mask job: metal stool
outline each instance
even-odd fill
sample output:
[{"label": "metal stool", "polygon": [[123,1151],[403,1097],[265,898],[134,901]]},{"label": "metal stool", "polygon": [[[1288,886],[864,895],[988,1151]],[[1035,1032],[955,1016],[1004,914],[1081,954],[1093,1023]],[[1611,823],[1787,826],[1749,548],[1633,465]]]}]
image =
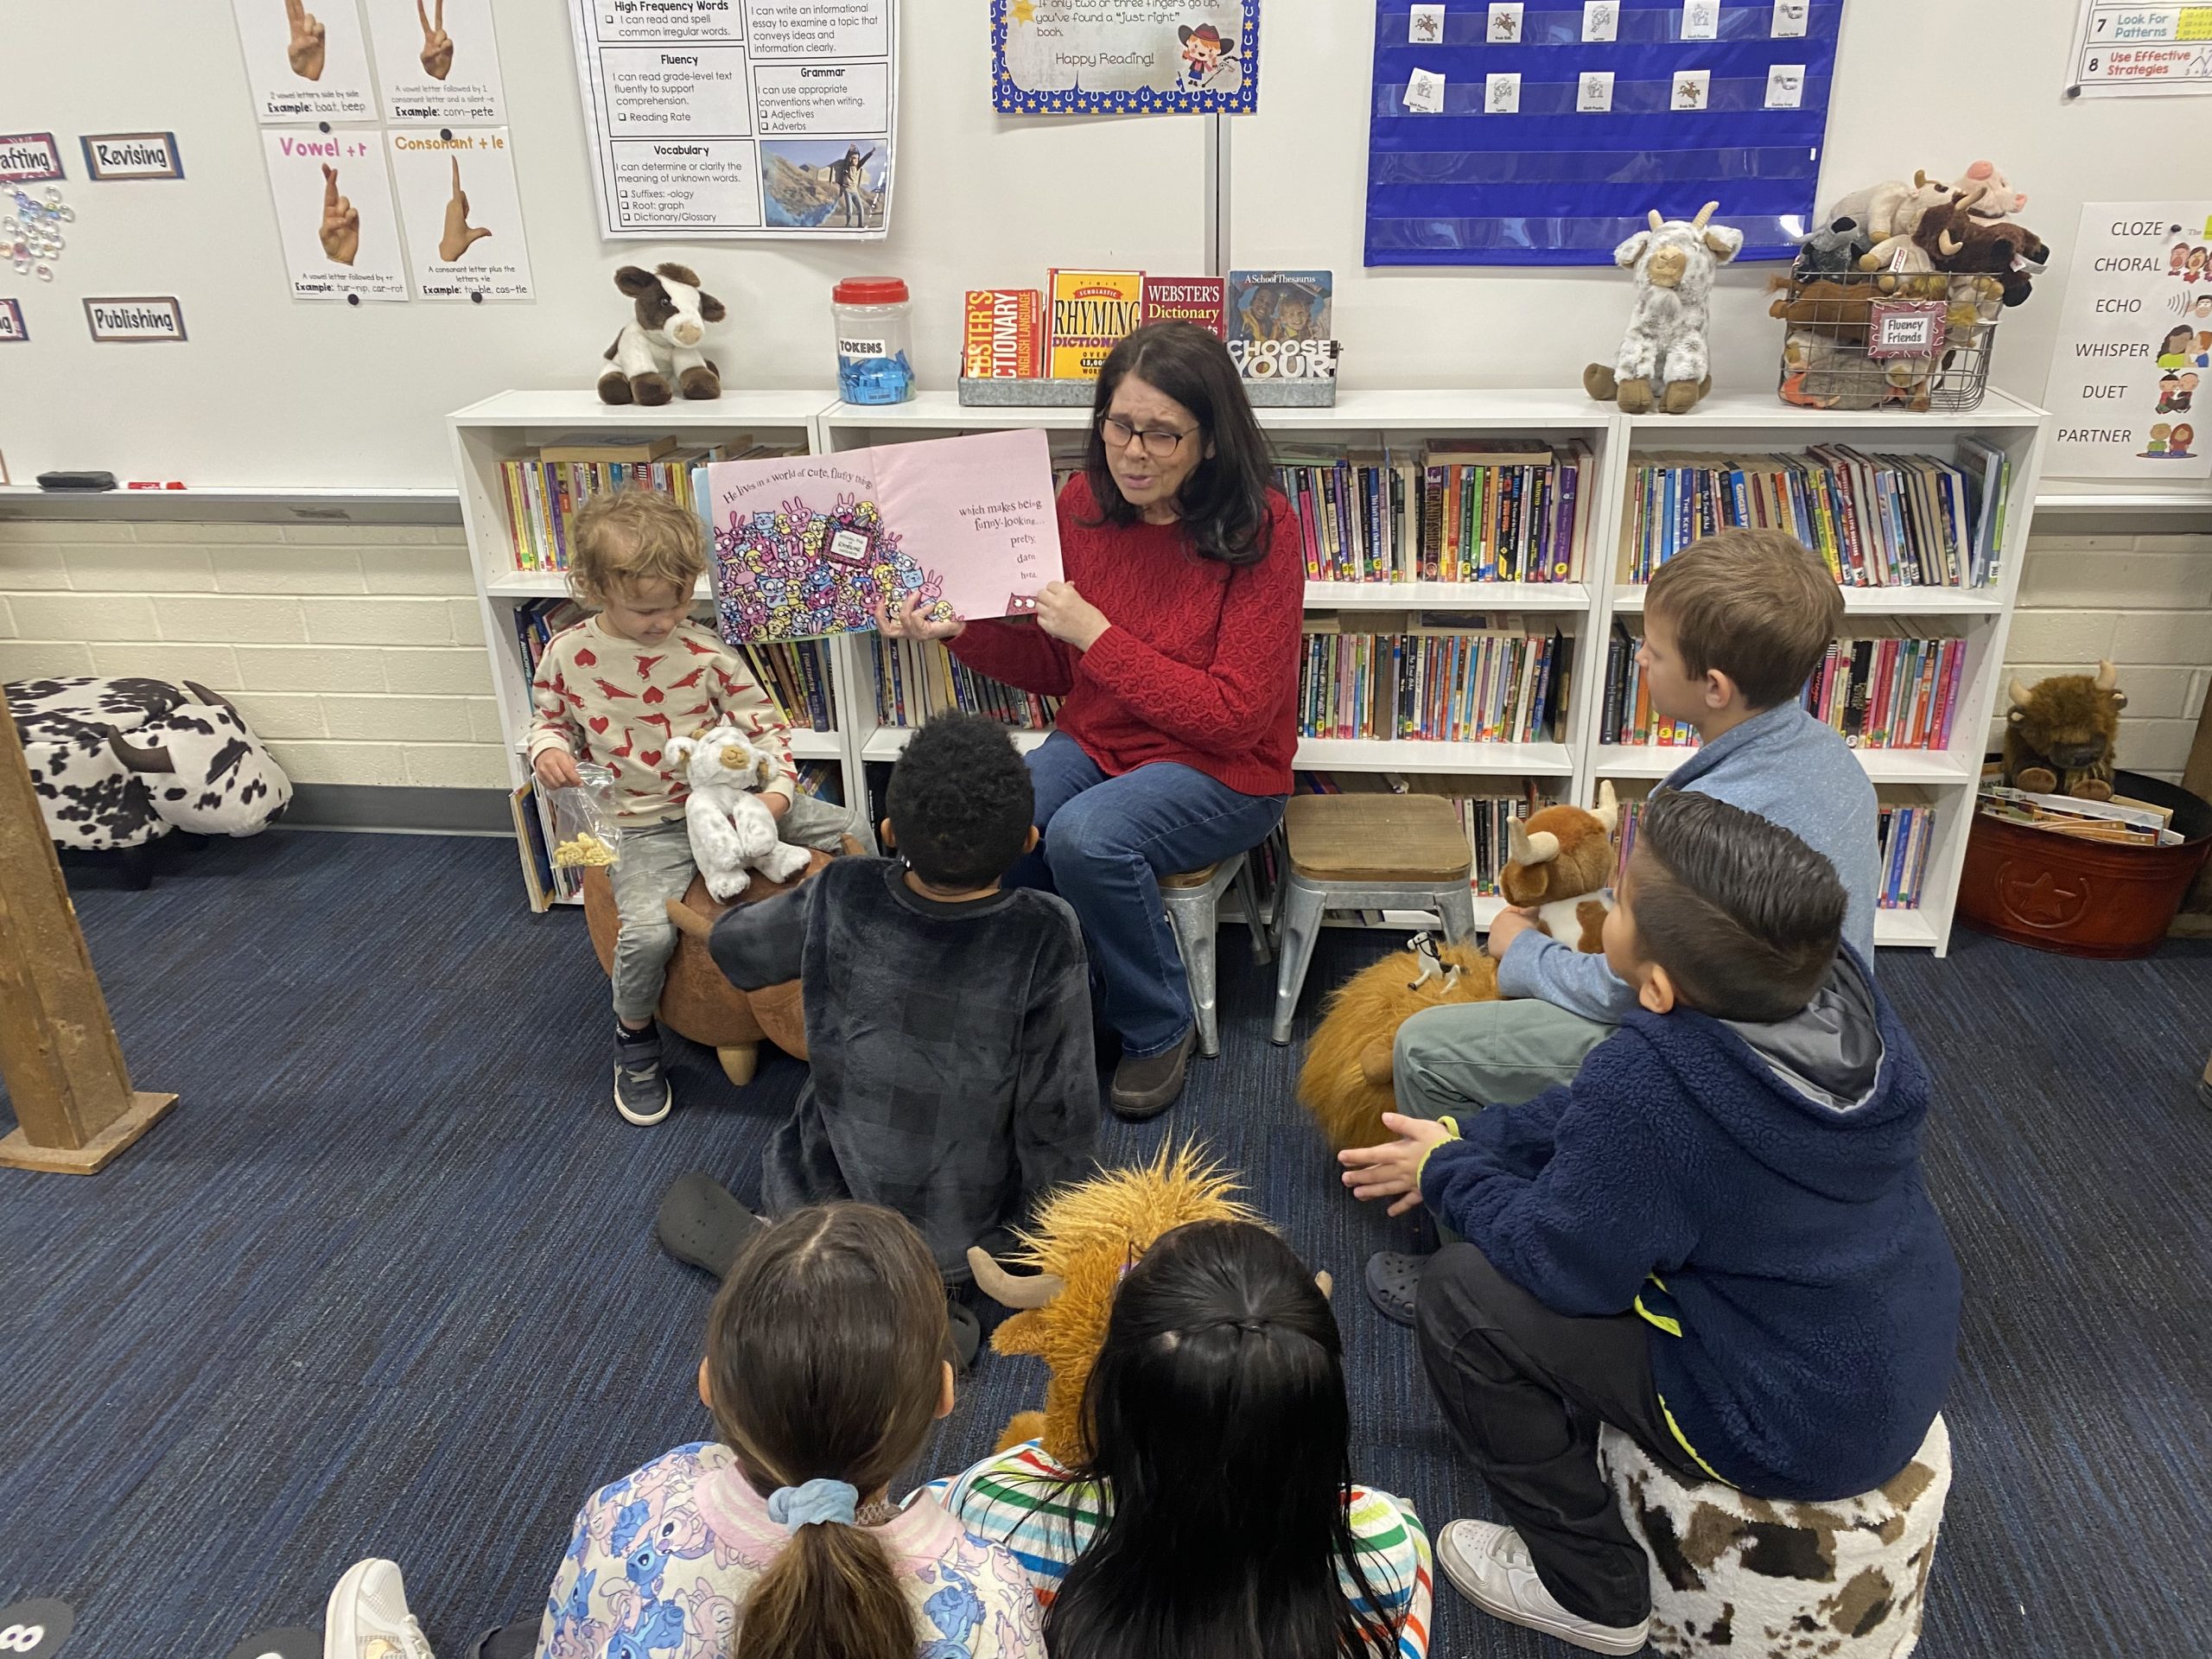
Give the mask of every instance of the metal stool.
[{"label": "metal stool", "polygon": [[1159,882],[1166,918],[1174,934],[1185,969],[1198,1035],[1198,1053],[1209,1058],[1218,1055],[1216,938],[1218,900],[1232,884],[1237,887],[1249,931],[1255,961],[1265,964],[1270,955],[1257,899],[1257,887],[1249,854],[1241,854],[1204,868],[1161,877]]},{"label": "metal stool", "polygon": [[1455,810],[1440,796],[1364,793],[1294,796],[1284,817],[1287,869],[1279,897],[1280,959],[1271,1039],[1279,1046],[1289,1043],[1294,1015],[1324,914],[1330,910],[1433,909],[1440,914],[1447,942],[1468,942],[1475,934],[1471,848]]}]

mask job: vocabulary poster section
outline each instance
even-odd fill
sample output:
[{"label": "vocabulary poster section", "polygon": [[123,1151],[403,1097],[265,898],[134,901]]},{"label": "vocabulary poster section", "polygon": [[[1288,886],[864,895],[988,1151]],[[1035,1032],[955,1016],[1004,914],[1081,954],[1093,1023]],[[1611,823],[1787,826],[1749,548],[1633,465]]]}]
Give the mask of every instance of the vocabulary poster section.
[{"label": "vocabulary poster section", "polygon": [[605,238],[730,237],[880,238],[888,230],[895,110],[897,0],[571,0],[583,101],[592,124],[601,232]]}]

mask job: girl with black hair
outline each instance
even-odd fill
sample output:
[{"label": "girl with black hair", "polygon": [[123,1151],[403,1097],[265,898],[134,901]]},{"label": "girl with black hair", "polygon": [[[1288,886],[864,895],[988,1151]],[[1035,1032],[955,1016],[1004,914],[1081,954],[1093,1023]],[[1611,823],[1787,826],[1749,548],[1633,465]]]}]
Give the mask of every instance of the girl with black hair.
[{"label": "girl with black hair", "polygon": [[1097,384],[1084,471],[1060,492],[1058,517],[1065,576],[1038,597],[1035,619],[933,622],[913,604],[878,618],[887,637],[944,639],[968,666],[1031,692],[1064,699],[1054,734],[1029,755],[1043,847],[1015,866],[1007,885],[1050,887],[1073,906],[1104,989],[1103,1016],[1122,1043],[1110,1103],[1125,1119],[1156,1116],[1179,1095],[1194,1027],[1187,978],[1160,898],[1159,879],[1243,855],[1276,826],[1291,788],[1305,571],[1298,525],[1285,499],[1269,488],[1269,454],[1224,345],[1203,327],[1176,321],[1145,326],[1122,340],[1105,362]]},{"label": "girl with black hair", "polygon": [[930,1488],[971,1533],[1007,1544],[1036,1582],[1052,1659],[1421,1659],[1427,1651],[1433,1577],[1428,1542],[1419,1519],[1399,1499],[1351,1484],[1340,1336],[1325,1296],[1285,1243],[1252,1223],[1200,1222],[1164,1234],[1122,1283],[1085,1391],[1084,1424],[1091,1454],[1078,1469],[1061,1470],[1032,1441]]}]

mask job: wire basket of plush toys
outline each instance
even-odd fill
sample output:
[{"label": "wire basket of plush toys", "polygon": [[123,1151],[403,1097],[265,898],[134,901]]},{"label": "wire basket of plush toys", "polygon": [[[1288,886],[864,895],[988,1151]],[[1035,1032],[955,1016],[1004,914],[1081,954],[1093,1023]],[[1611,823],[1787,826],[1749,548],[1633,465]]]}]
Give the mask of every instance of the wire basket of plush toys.
[{"label": "wire basket of plush toys", "polygon": [[1778,390],[1784,403],[1827,410],[1972,410],[1983,400],[2001,313],[2024,302],[2051,256],[2048,245],[2010,217],[2026,202],[1988,162],[1977,161],[1955,186],[1916,172],[1911,183],[1891,180],[1851,194],[1836,202],[1803,245],[1789,276],[1776,278],[1770,315],[1786,323]]}]

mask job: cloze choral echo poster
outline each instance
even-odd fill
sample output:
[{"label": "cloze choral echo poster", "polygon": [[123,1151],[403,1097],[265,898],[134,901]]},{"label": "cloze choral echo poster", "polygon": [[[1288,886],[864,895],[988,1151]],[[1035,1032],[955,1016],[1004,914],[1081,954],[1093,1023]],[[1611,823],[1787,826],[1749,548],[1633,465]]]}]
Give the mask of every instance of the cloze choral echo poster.
[{"label": "cloze choral echo poster", "polygon": [[721,633],[732,642],[790,640],[871,629],[878,601],[894,609],[918,594],[933,615],[973,620],[1029,613],[1038,592],[1063,574],[1049,449],[1044,431],[1027,429],[902,443],[822,454],[709,464],[697,495],[708,517],[713,549],[715,597]]}]

